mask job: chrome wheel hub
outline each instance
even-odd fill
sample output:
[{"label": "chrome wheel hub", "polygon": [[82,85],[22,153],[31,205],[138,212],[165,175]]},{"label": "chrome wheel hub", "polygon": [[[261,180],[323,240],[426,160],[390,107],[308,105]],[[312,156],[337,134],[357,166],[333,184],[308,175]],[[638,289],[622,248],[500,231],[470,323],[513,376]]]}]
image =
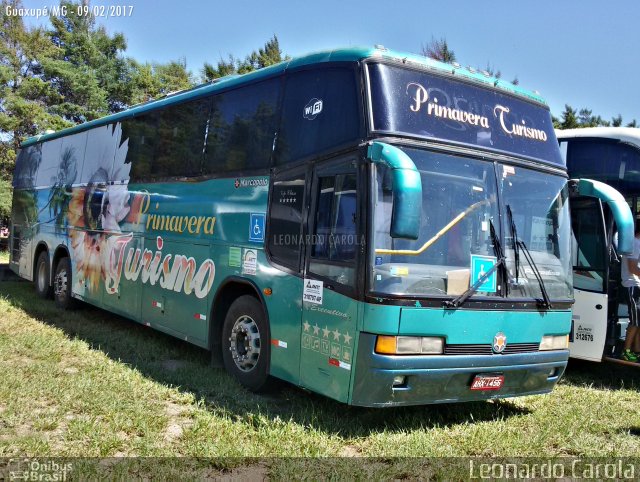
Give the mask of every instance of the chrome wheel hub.
[{"label": "chrome wheel hub", "polygon": [[229,340],[229,349],[235,364],[242,371],[248,372],[254,369],[257,365],[260,354],[261,347],[260,340],[260,333],[256,322],[249,316],[243,315],[234,322]]}]

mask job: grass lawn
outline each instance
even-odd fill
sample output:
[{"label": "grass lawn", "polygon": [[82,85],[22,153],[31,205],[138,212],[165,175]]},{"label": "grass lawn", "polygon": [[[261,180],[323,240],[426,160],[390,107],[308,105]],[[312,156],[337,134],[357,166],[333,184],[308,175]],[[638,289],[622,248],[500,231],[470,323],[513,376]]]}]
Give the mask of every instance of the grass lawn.
[{"label": "grass lawn", "polygon": [[[271,396],[256,396],[240,388],[220,369],[209,368],[207,352],[104,311],[85,306],[74,312],[58,311],[52,302],[37,299],[31,284],[23,282],[1,282],[0,291],[0,456],[170,456],[237,457],[308,456],[312,457],[369,456],[388,458],[398,456],[637,456],[640,452],[640,370],[608,365],[572,363],[553,394],[500,401],[388,409],[366,409],[349,407],[287,385]],[[295,474],[294,461],[285,459],[252,468],[259,474]],[[402,477],[406,468],[390,462],[377,475]],[[221,466],[243,465],[242,459],[232,458],[216,462]],[[327,475],[327,464],[317,467],[319,475]]]},{"label": "grass lawn", "polygon": [[9,252],[5,250],[4,251],[0,251],[0,264],[8,264],[9,262]]}]

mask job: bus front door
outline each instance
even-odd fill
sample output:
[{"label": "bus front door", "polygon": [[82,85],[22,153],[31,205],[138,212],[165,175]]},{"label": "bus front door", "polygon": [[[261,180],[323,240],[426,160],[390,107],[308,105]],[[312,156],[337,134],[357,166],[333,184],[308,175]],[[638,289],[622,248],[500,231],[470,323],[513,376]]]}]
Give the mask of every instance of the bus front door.
[{"label": "bus front door", "polygon": [[360,245],[357,234],[359,230],[358,222],[357,181],[355,161],[343,158],[316,171],[313,176],[310,212],[308,223],[311,243],[307,248],[303,292],[303,311],[301,335],[301,385],[343,402],[347,402],[355,353],[356,331],[359,304],[354,300],[356,292],[356,261]]},{"label": "bus front door", "polygon": [[601,362],[607,339],[608,309],[607,280],[607,242],[603,209],[601,201],[595,198],[581,197],[571,197],[571,215],[573,236],[572,243],[572,251],[575,303],[573,307],[572,324],[569,347],[570,347],[570,357]]}]

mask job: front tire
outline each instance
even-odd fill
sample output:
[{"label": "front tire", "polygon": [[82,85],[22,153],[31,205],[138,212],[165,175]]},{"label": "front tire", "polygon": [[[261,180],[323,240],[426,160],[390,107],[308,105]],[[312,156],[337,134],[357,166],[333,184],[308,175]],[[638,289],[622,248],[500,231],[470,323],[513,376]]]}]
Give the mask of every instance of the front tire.
[{"label": "front tire", "polygon": [[231,305],[225,318],[222,333],[222,356],[225,369],[245,387],[250,390],[256,392],[266,391],[274,386],[273,379],[269,376],[270,356],[270,331],[262,305],[254,296],[244,295],[235,300]]},{"label": "front tire", "polygon": [[72,309],[75,305],[75,300],[71,297],[72,280],[71,263],[69,257],[65,257],[60,259],[56,266],[54,277],[54,282],[53,287],[55,304],[60,308],[66,310]]},{"label": "front tire", "polygon": [[52,291],[50,272],[49,256],[47,251],[43,251],[39,255],[36,262],[36,266],[34,280],[35,291],[39,297],[46,299],[51,297]]}]

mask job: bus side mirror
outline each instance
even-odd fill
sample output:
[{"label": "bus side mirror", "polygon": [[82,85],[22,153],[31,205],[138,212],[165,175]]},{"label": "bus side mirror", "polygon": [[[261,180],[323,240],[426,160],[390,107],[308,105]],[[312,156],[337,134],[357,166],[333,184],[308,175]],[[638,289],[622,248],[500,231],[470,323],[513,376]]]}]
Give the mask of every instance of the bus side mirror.
[{"label": "bus side mirror", "polygon": [[618,243],[617,252],[621,255],[629,255],[633,254],[634,235],[634,222],[633,215],[629,206],[622,194],[610,186],[598,181],[587,179],[569,180],[571,189],[579,195],[587,197],[594,197],[599,199],[607,205],[608,205],[612,213],[618,232]]},{"label": "bus side mirror", "polygon": [[418,239],[420,231],[422,204],[422,186],[420,174],[411,158],[399,148],[380,142],[373,142],[368,149],[368,156],[372,162],[384,164],[391,169],[393,186],[392,197],[392,215],[389,235],[393,238],[401,238],[414,240]]}]

